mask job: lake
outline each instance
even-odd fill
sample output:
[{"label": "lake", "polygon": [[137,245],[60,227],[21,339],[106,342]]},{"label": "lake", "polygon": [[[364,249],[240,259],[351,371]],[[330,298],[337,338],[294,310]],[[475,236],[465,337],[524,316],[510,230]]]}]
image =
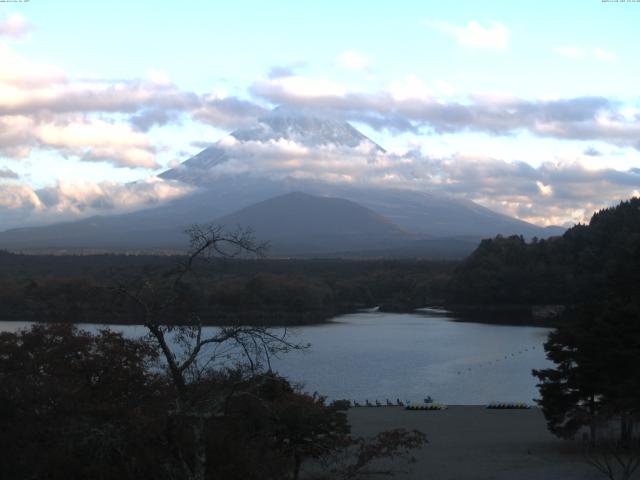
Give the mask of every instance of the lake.
[{"label": "lake", "polygon": [[[343,315],[326,324],[289,329],[294,341],[312,344],[306,352],[294,352],[272,361],[272,368],[293,381],[303,383],[306,391],[316,391],[332,399],[345,398],[361,402],[399,398],[403,400],[420,401],[429,395],[436,401],[451,404],[483,404],[493,401],[520,401],[530,403],[539,396],[531,369],[548,367],[551,363],[545,359],[543,346],[549,328],[498,325],[456,321],[439,311],[427,311],[413,314],[401,314],[372,312]],[[112,329],[125,331],[127,335],[136,336],[144,332],[143,327],[113,325]],[[0,330],[11,331],[28,324],[20,322],[0,322]],[[85,328],[97,326],[81,325]]]}]

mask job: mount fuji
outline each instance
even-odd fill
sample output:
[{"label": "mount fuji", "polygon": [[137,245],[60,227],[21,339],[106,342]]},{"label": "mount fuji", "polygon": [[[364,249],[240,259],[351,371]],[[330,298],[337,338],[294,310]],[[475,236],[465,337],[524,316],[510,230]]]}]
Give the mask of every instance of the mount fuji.
[{"label": "mount fuji", "polygon": [[[473,250],[481,238],[500,234],[545,237],[562,233],[560,228],[544,228],[492,211],[473,202],[427,192],[377,186],[364,182],[344,181],[346,174],[333,168],[350,169],[350,161],[363,171],[375,170],[378,157],[386,153],[384,149],[346,122],[325,118],[314,113],[279,107],[249,126],[235,131],[176,167],[160,174],[159,178],[185,183],[195,188],[195,192],[155,207],[120,215],[96,216],[72,222],[9,230],[0,233],[0,247],[12,250],[77,250],[82,249],[115,251],[130,250],[185,249],[187,242],[183,229],[194,223],[216,223],[232,228],[239,226],[252,228],[259,240],[270,241],[274,256],[359,256],[364,255],[461,257]],[[304,169],[313,163],[315,175]]]}]

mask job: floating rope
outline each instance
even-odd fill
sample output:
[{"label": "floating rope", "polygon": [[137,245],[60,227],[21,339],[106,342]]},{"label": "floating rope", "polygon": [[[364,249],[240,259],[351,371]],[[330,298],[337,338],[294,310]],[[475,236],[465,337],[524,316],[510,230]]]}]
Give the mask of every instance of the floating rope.
[{"label": "floating rope", "polygon": [[532,407],[526,403],[520,402],[492,402],[485,408],[492,409],[529,409]]},{"label": "floating rope", "polygon": [[447,405],[438,403],[411,403],[404,408],[407,410],[425,410],[429,411],[434,410],[445,410],[449,407]]}]

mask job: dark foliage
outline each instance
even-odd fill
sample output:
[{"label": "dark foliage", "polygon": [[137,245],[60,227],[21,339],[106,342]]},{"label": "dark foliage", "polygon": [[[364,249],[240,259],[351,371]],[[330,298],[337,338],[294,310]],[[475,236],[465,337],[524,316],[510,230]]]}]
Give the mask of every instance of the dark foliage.
[{"label": "dark foliage", "polygon": [[157,420],[159,414],[166,409],[166,384],[160,376],[151,373],[158,354],[146,342],[127,340],[120,335],[106,330],[93,335],[69,325],[36,326],[19,333],[0,333],[0,470],[5,478],[33,478],[66,479],[155,478],[160,466],[150,461],[149,444],[157,445],[158,452],[162,452],[162,426]]},{"label": "dark foliage", "polygon": [[[443,299],[445,287],[455,264],[448,262],[393,260],[313,260],[215,259],[205,264],[198,259],[198,278],[185,283],[183,300],[166,312],[167,317],[179,318],[195,310],[205,325],[237,323],[260,325],[306,324],[320,322],[339,314],[377,305],[388,311],[406,311]],[[179,265],[186,257],[107,255],[76,256],[20,255],[0,251],[0,320],[101,323],[140,323],[140,318],[130,299],[114,294],[112,287],[116,281],[133,285],[148,277],[159,278]]]},{"label": "dark foliage", "polygon": [[541,396],[539,403],[543,409],[550,431],[562,437],[573,437],[582,427],[589,427],[592,443],[596,442],[598,428],[616,418],[620,420],[619,434],[621,443],[629,443],[632,434],[631,425],[636,422],[640,409],[640,372],[637,367],[640,356],[640,309],[638,304],[614,303],[602,308],[582,308],[574,314],[576,318],[568,324],[551,333],[545,347],[548,358],[556,364],[555,368],[534,371],[534,375],[538,377]]},{"label": "dark foliage", "polygon": [[640,290],[640,276],[636,275],[640,268],[640,198],[633,198],[614,207],[596,212],[588,225],[577,225],[569,230],[561,237],[553,237],[547,240],[534,240],[528,243],[521,237],[513,236],[483,240],[474,253],[456,269],[448,290],[448,301],[453,304],[502,305],[562,304],[567,305],[602,304],[613,289],[618,299],[633,301]]},{"label": "dark foliage", "polygon": [[[179,396],[168,375],[157,363],[158,355],[147,341],[125,339],[119,334],[104,330],[94,335],[69,325],[35,325],[30,330],[0,334],[0,469],[3,478],[56,479],[179,479],[184,464],[191,465],[199,449],[192,434],[193,420],[189,411],[175,409]],[[284,379],[269,373],[248,373],[240,370],[222,371],[217,370],[200,377],[188,385],[186,394],[192,407],[204,413],[209,402],[224,398],[224,408],[204,418],[206,469],[202,478],[247,479],[276,479],[297,478],[303,464],[311,462],[332,478],[349,478],[377,459],[407,458],[410,451],[424,444],[424,436],[418,432],[390,431],[370,441],[351,436],[346,414],[346,401],[327,405],[323,397],[299,393]]]},{"label": "dark foliage", "polygon": [[[637,273],[640,267],[640,199],[635,198],[614,208],[596,213],[588,226],[579,226],[570,230],[561,238],[555,240],[554,250],[580,288],[574,292],[566,284],[567,293],[563,301],[576,303],[565,316],[563,325],[550,335],[545,347],[548,358],[557,365],[553,368],[533,372],[540,381],[541,404],[551,432],[563,437],[571,437],[585,427],[589,428],[592,445],[597,443],[599,430],[611,430],[611,423],[617,421],[618,443],[625,448],[635,442],[634,426],[638,423],[640,411],[640,370],[636,367],[640,361],[640,279]],[[530,248],[529,254],[536,252],[535,248]]]}]

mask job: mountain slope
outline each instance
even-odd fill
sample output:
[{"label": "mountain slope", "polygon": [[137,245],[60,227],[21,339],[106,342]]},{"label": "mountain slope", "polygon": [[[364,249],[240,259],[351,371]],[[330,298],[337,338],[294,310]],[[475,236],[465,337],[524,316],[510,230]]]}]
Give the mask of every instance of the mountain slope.
[{"label": "mountain slope", "polygon": [[546,237],[563,233],[564,229],[560,228],[547,230],[537,226],[493,211],[471,201],[424,192],[397,189],[367,188],[348,185],[332,184],[308,181],[297,181],[296,185],[299,190],[319,195],[330,195],[351,200],[379,213],[406,230],[435,237],[467,236],[482,237],[516,234],[528,237]]},{"label": "mountain slope", "polygon": [[404,231],[380,215],[353,202],[339,198],[319,197],[299,192],[293,192],[258,203],[218,219],[214,223],[224,226],[229,229],[239,226],[251,228],[258,239],[271,242],[271,252],[279,254],[309,254],[327,252],[343,252],[357,250],[385,249],[406,244],[415,239],[412,235]]}]

